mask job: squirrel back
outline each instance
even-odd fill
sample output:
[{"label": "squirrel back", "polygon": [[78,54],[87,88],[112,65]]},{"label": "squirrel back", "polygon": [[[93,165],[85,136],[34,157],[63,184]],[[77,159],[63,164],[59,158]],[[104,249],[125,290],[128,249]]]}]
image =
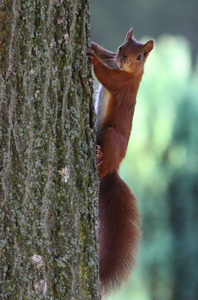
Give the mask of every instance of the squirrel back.
[{"label": "squirrel back", "polygon": [[135,256],[138,246],[138,242],[140,238],[140,232],[137,225],[139,221],[139,216],[135,198],[129,188],[119,176],[117,171],[122,160],[125,156],[132,126],[132,122],[136,103],[136,97],[144,69],[144,64],[149,54],[153,47],[153,41],[151,40],[144,44],[139,43],[132,38],[132,28],[127,34],[123,45],[119,47],[118,53],[111,52],[92,42],[92,47],[88,50],[88,54],[94,67],[94,71],[97,78],[101,84],[96,103],[97,123],[97,150],[96,155],[98,163],[99,176],[101,179],[99,193],[99,221],[100,219],[99,234],[100,278],[101,282],[102,294],[107,294],[120,288],[123,282],[126,282],[128,278],[135,261]]}]

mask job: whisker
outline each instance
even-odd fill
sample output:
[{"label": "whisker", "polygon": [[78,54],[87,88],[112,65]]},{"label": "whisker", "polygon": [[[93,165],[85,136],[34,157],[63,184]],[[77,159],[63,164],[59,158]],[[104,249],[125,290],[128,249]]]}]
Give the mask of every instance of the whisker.
[{"label": "whisker", "polygon": [[112,54],[107,54],[104,52],[95,52],[96,54],[105,55],[109,55],[113,56],[117,54],[116,53]]},{"label": "whisker", "polygon": [[114,59],[108,58],[100,58],[103,60],[114,61]]}]

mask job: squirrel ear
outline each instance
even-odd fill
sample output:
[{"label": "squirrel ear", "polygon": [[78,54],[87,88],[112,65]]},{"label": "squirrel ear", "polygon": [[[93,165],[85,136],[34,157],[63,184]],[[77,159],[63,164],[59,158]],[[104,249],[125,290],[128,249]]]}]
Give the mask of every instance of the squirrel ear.
[{"label": "squirrel ear", "polygon": [[132,27],[129,32],[127,34],[125,40],[126,41],[132,40],[132,35],[133,31]]},{"label": "squirrel ear", "polygon": [[154,46],[154,41],[152,40],[148,41],[144,46],[145,56],[147,56],[153,48]]}]

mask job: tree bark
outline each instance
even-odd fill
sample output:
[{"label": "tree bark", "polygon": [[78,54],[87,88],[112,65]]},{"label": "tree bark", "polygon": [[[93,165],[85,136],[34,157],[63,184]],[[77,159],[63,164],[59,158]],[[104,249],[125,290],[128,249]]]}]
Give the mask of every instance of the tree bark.
[{"label": "tree bark", "polygon": [[88,0],[0,0],[1,38],[0,50],[1,56],[0,91],[0,164],[1,171],[0,194],[1,203],[0,276],[0,289],[1,299],[100,299],[99,288],[98,262],[97,219],[98,214],[97,201],[98,182],[95,161],[95,124],[92,99],[92,78],[86,52],[90,38]]}]

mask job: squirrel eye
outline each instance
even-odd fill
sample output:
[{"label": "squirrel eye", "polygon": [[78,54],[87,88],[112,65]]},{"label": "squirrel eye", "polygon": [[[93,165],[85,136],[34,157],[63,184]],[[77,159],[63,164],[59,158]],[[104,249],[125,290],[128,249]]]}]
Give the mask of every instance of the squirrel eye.
[{"label": "squirrel eye", "polygon": [[139,61],[142,59],[142,55],[140,54],[135,58]]},{"label": "squirrel eye", "polygon": [[122,47],[121,45],[119,48],[119,51],[121,51]]}]

